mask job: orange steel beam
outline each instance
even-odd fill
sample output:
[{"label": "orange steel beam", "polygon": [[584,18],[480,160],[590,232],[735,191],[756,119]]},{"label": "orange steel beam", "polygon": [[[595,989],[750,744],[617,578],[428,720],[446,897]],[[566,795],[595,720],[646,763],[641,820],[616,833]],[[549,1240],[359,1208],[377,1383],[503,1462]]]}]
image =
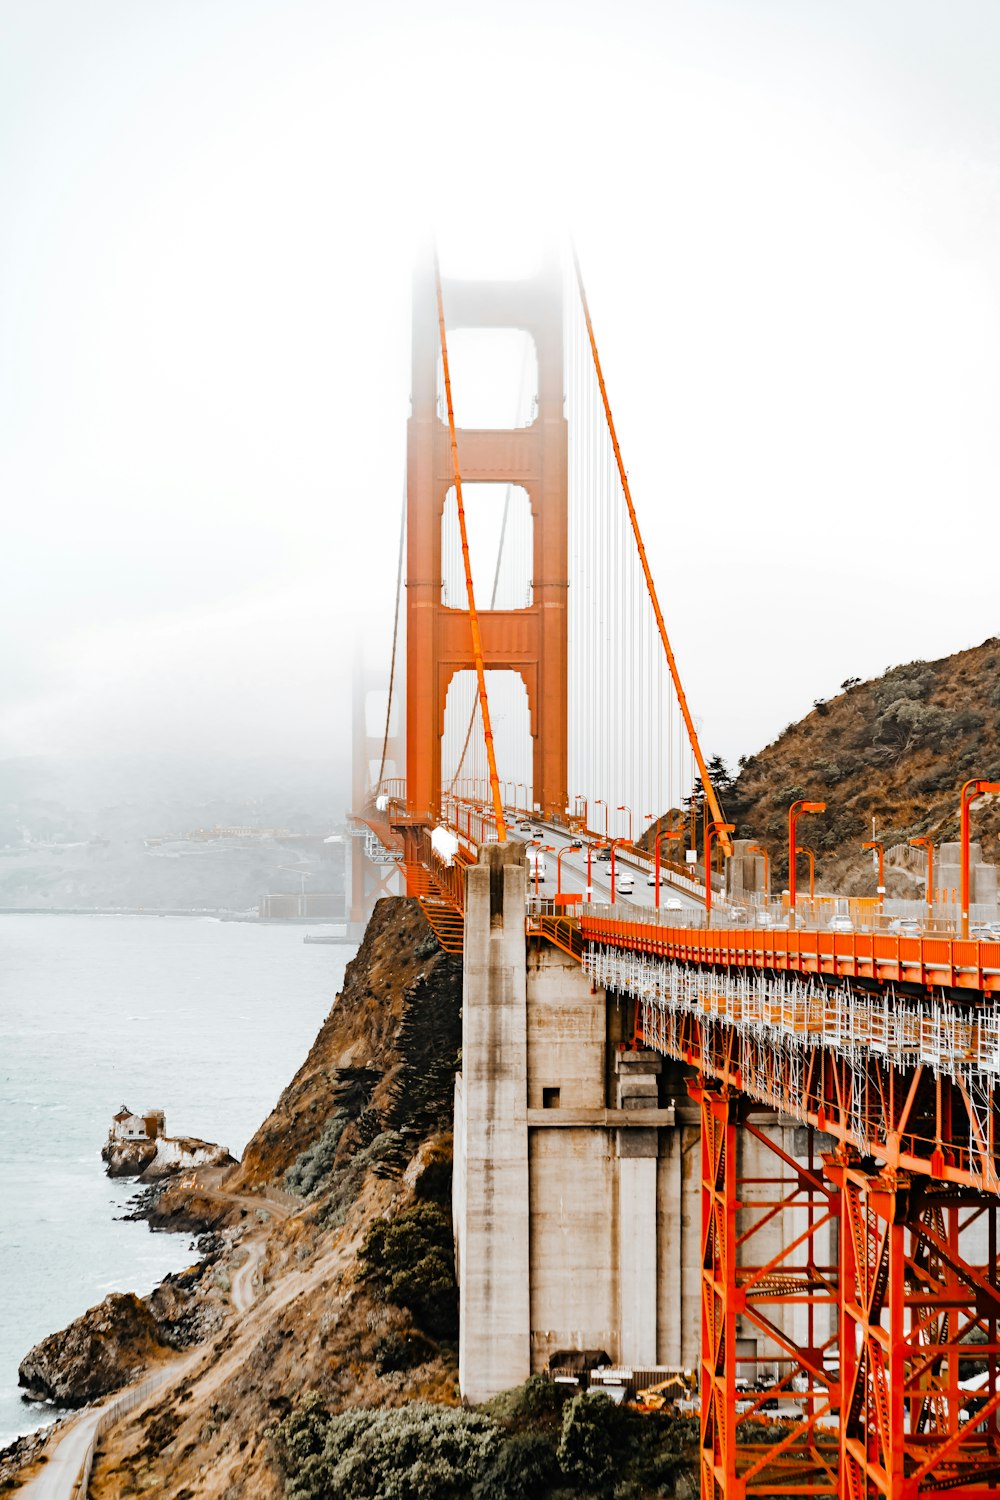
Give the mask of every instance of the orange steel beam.
[{"label": "orange steel beam", "polygon": [[[710,1081],[688,1086],[701,1109],[702,1220],[701,1500],[740,1500],[781,1495],[838,1497],[839,1444],[833,1428],[841,1394],[837,1365],[837,1278],[835,1221],[839,1218],[840,1198],[811,1159],[806,1164],[785,1154],[775,1140],[748,1120],[748,1100]],[[786,1407],[781,1427],[774,1427],[769,1413],[774,1403]],[[746,1337],[737,1342],[739,1319]]]},{"label": "orange steel beam", "polygon": [[474,593],[455,426],[440,271],[436,250],[434,256],[434,272],[442,361],[462,555],[465,574],[469,618],[484,736],[487,754],[492,798],[497,827],[497,837],[500,843],[506,842],[506,827],[497,771],[495,751],[485,679],[482,641]]},{"label": "orange steel beam", "polygon": [[[695,757],[712,820],[725,827],[724,815],[711,782],[681,681],[675,657],[670,643],[638,522],[622,457],[605,384],[579,261],[574,246],[573,253],[574,268],[596,373],[620,479],[633,533],[655,618],[691,746]],[[728,858],[732,853],[732,844],[727,833],[722,833],[718,841]]]}]

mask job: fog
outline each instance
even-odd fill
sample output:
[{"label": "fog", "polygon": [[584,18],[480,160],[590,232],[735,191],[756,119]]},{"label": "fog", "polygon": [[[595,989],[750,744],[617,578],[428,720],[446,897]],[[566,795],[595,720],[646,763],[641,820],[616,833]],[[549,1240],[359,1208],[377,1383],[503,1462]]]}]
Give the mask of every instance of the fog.
[{"label": "fog", "polygon": [[517,274],[552,234],[571,229],[578,244],[629,475],[678,657],[707,753],[749,754],[847,678],[967,647],[994,633],[1000,322],[1000,11],[993,2],[700,0],[695,3],[346,5],[295,0],[6,0],[0,15],[0,485],[4,508],[0,757],[157,751],[342,759],[349,716],[349,671],[356,631],[373,666],[387,665],[408,410],[410,272],[433,227],[446,273]]}]

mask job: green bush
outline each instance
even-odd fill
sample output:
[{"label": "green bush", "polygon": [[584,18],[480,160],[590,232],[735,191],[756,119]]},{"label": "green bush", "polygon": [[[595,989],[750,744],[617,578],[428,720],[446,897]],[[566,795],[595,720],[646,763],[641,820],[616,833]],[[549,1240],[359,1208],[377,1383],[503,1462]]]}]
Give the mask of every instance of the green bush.
[{"label": "green bush", "polygon": [[284,1183],[287,1190],[303,1197],[309,1197],[320,1188],[332,1169],[341,1137],[349,1121],[349,1117],[345,1110],[338,1110],[327,1122],[318,1138],[299,1156],[285,1174]]},{"label": "green bush", "polygon": [[453,1233],[450,1214],[439,1204],[419,1203],[390,1220],[380,1219],[371,1224],[359,1253],[363,1276],[389,1301],[408,1308],[420,1326],[433,1337],[454,1340],[458,1330],[458,1306],[454,1267]]},{"label": "green bush", "polygon": [[508,1437],[487,1462],[472,1491],[472,1500],[542,1500],[559,1477],[559,1467],[552,1441],[537,1433],[529,1432]]},{"label": "green bush", "polygon": [[411,1370],[435,1357],[436,1349],[424,1336],[414,1330],[406,1333],[392,1331],[376,1341],[373,1350],[373,1359],[377,1373],[383,1375],[391,1372]]},{"label": "green bush", "polygon": [[275,1434],[287,1475],[285,1495],[291,1500],[409,1500],[465,1500],[499,1447],[500,1435],[497,1426],[485,1415],[418,1402],[401,1408],[354,1411],[326,1418],[322,1449],[315,1449],[320,1403],[309,1405],[309,1397],[300,1410],[280,1425]]},{"label": "green bush", "polygon": [[558,1457],[564,1475],[581,1486],[599,1493],[605,1491],[618,1471],[628,1443],[629,1413],[601,1393],[587,1392],[576,1395],[565,1408]]}]

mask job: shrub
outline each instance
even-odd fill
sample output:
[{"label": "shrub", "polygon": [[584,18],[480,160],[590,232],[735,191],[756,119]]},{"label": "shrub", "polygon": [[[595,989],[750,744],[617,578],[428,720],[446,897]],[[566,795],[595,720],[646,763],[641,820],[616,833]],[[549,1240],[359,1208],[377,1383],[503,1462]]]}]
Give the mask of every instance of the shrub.
[{"label": "shrub", "polygon": [[308,1197],[317,1191],[332,1169],[341,1137],[349,1121],[346,1111],[339,1110],[328,1119],[319,1137],[302,1153],[285,1173],[284,1184],[287,1190],[303,1197]]},{"label": "shrub", "polygon": [[458,1317],[451,1216],[438,1204],[420,1203],[390,1220],[380,1219],[370,1225],[359,1254],[363,1276],[390,1302],[407,1307],[421,1327],[435,1338],[453,1339],[457,1337]]},{"label": "shrub", "polygon": [[601,1393],[586,1392],[576,1395],[565,1409],[558,1456],[563,1473],[581,1487],[600,1492],[608,1487],[618,1470],[621,1458],[627,1445],[629,1414]]},{"label": "shrub", "polygon": [[473,1500],[541,1500],[559,1476],[559,1467],[552,1442],[540,1434],[530,1432],[513,1435],[505,1440],[488,1461],[472,1491]]},{"label": "shrub", "polygon": [[[323,1407],[307,1398],[308,1418],[303,1424],[298,1411],[279,1426],[275,1435],[288,1476],[285,1494],[291,1500],[395,1500],[457,1500],[468,1495],[500,1444],[499,1430],[488,1416],[419,1402],[400,1408],[355,1411],[325,1418],[322,1449],[315,1448]],[[299,1436],[304,1426],[310,1444],[305,1450]]]},{"label": "shrub", "polygon": [[373,1357],[376,1370],[379,1375],[413,1369],[433,1358],[436,1351],[427,1339],[414,1330],[404,1333],[393,1331],[376,1341],[373,1350]]}]

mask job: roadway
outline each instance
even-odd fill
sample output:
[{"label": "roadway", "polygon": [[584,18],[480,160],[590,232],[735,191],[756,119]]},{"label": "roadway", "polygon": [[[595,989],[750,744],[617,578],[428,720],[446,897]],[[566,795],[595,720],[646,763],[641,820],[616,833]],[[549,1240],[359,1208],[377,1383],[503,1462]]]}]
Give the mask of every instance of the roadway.
[{"label": "roadway", "polygon": [[[577,836],[557,826],[536,818],[531,819],[531,831],[521,828],[514,812],[509,810],[508,837],[525,842],[539,836],[544,845],[553,845],[553,852],[545,852],[546,876],[538,882],[538,895],[552,897],[556,893],[557,860],[561,850],[567,850]],[[655,906],[655,887],[648,883],[648,869],[617,849],[615,853],[616,898],[637,906],[651,908]],[[561,890],[571,895],[577,892],[587,896],[587,849],[585,840],[583,849],[564,853],[561,865]],[[597,902],[611,902],[610,863],[596,858],[597,843],[592,840],[591,877],[592,899]],[[661,883],[660,900],[661,910],[667,900],[679,901],[684,911],[704,911],[704,901],[664,879]],[[617,877],[627,871],[633,877],[633,890],[629,893],[619,893]],[[530,893],[535,892],[533,879]]]}]

